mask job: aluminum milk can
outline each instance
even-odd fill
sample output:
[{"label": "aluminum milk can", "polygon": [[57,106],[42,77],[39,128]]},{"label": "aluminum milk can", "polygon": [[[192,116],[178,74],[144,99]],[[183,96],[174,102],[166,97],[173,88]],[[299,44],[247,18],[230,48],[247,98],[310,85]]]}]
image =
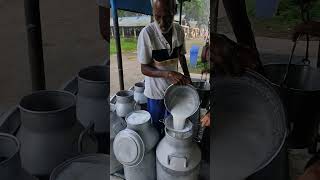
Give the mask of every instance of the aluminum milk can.
[{"label": "aluminum milk can", "polygon": [[139,82],[135,84],[134,89],[134,100],[139,104],[146,104],[147,102],[147,98],[144,94],[144,88],[145,90],[144,82]]},{"label": "aluminum milk can", "polygon": [[201,157],[201,153],[200,149],[196,143],[192,141],[192,135],[193,133],[192,128],[192,124],[188,119],[183,130],[177,130],[173,129],[173,125],[172,116],[168,116],[165,120],[165,130],[166,134],[164,138],[160,142],[158,146],[156,151],[157,163],[157,180],[198,180],[200,167]]},{"label": "aluminum milk can", "polygon": [[115,138],[114,143],[114,151],[115,155],[119,162],[123,164],[125,176],[126,180],[156,180],[156,156],[155,152],[156,146],[159,140],[159,135],[156,129],[152,126],[151,121],[151,116],[149,112],[142,110],[132,112],[126,118],[127,124],[127,128],[119,133]]},{"label": "aluminum milk can", "polygon": [[136,104],[134,100],[134,95],[133,91],[123,90],[116,93],[116,105],[115,103],[116,108],[116,112],[119,117],[125,117],[130,113],[135,110],[136,106]]},{"label": "aluminum milk can", "polygon": [[88,127],[91,122],[94,126],[94,133],[98,141],[99,149],[99,153],[109,153],[109,142],[107,142],[109,139],[109,133],[110,125],[109,115],[106,113],[110,107],[108,102],[109,96],[109,67],[100,65],[98,66],[90,66],[81,70],[78,74],[78,82],[77,105],[76,107],[77,111],[77,116],[79,120],[83,125],[83,126]]}]

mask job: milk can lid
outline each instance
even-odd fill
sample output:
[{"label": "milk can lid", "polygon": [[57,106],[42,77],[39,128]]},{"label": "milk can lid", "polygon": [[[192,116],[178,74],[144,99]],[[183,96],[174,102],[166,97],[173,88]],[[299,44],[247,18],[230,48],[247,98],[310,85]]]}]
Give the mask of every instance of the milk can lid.
[{"label": "milk can lid", "polygon": [[144,110],[139,110],[131,112],[128,116],[127,114],[126,121],[129,124],[136,125],[143,124],[147,122],[151,119],[151,114],[148,112]]},{"label": "milk can lid", "polygon": [[113,148],[116,159],[122,164],[126,166],[135,166],[139,164],[142,160],[144,156],[145,148],[144,142],[143,141],[139,134],[132,130],[128,129],[123,129],[125,130],[120,131],[115,138],[113,144]]}]

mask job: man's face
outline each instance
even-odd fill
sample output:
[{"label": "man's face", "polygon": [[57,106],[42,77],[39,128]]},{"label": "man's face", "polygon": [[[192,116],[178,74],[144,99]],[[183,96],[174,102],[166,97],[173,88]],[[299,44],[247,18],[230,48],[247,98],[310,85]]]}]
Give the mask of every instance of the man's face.
[{"label": "man's face", "polygon": [[155,3],[154,12],[154,17],[160,28],[162,32],[167,32],[171,29],[174,19],[174,7],[173,3],[170,3],[170,0],[166,0],[168,1],[161,1],[163,2],[158,1]]}]

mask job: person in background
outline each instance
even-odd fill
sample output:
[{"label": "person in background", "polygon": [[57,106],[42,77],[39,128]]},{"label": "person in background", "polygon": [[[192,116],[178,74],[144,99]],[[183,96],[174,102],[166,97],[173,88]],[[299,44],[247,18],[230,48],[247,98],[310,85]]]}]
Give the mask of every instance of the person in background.
[{"label": "person in background", "polygon": [[[183,28],[178,24],[174,22],[174,16],[177,11],[177,5],[175,0],[155,0],[153,3],[153,15],[155,21],[143,28],[138,37],[137,50],[137,58],[141,66],[141,71],[144,76],[145,74],[145,88],[144,95],[148,98],[147,107],[148,112],[151,114],[153,123],[162,135],[164,134],[163,129],[164,125],[159,121],[164,118],[169,114],[168,113],[164,104],[164,98],[165,90],[172,84],[184,85],[191,83],[190,75],[188,69],[185,56],[186,51],[185,46],[185,40]],[[179,61],[184,74],[178,73],[178,63]]]}]

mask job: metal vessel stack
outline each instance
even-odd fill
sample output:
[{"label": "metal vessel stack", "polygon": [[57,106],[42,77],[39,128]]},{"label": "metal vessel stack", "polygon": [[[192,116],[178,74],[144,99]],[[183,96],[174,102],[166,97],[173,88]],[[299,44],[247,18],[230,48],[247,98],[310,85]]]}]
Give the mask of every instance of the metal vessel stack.
[{"label": "metal vessel stack", "polygon": [[48,90],[36,91],[26,95],[20,101],[17,107],[15,107],[1,116],[0,121],[0,179],[13,180],[70,180],[80,176],[80,180],[86,180],[94,178],[96,180],[104,180],[109,173],[109,137],[110,131],[108,110],[109,108],[109,76],[109,67],[105,65],[91,66],[80,70],[77,76],[69,82],[60,90]]}]

